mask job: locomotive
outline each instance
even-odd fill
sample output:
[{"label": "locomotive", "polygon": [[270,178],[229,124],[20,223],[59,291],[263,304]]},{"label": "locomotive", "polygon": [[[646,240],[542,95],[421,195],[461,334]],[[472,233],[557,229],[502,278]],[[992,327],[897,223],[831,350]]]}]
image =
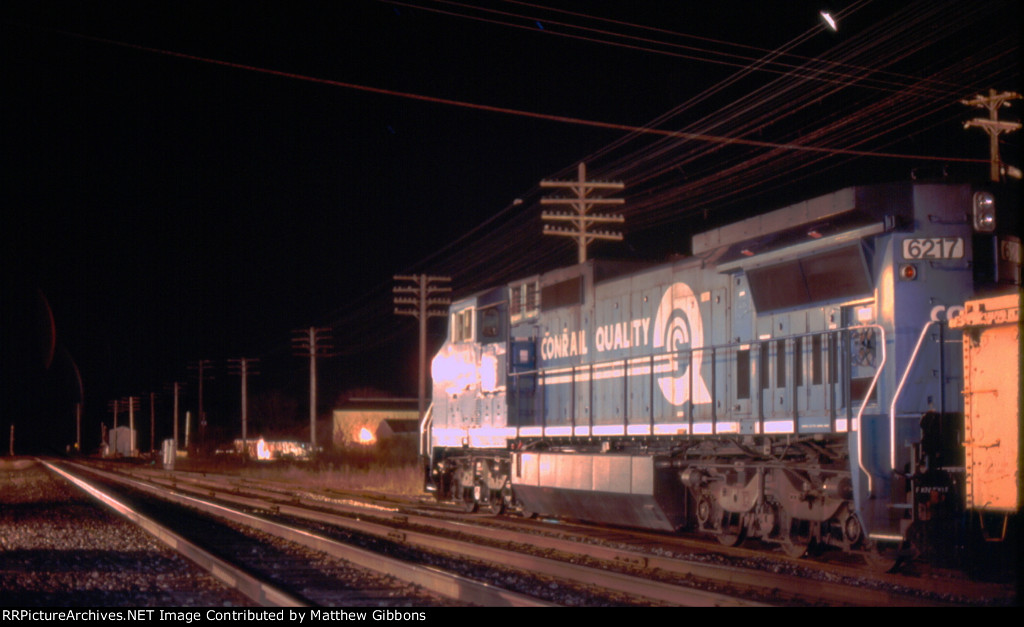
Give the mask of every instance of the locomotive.
[{"label": "locomotive", "polygon": [[526,516],[538,515],[668,531],[695,530],[731,546],[754,538],[801,557],[809,548],[834,547],[881,561],[900,554],[963,549],[967,527],[999,536],[1020,508],[1020,286],[1022,245],[1016,234],[1016,191],[997,185],[911,181],[848,188],[697,234],[689,256],[662,263],[592,260],[517,280],[451,302],[447,339],[432,361],[432,402],[421,423],[420,440],[427,490],[472,510],[517,508]]}]

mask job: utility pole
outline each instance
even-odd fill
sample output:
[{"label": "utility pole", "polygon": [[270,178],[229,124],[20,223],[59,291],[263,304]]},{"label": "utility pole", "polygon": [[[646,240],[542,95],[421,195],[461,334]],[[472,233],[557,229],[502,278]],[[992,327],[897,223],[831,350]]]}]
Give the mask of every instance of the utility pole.
[{"label": "utility pole", "polygon": [[961,100],[961,104],[988,109],[989,118],[978,118],[965,122],[964,128],[978,127],[984,129],[990,136],[990,180],[998,182],[1002,177],[1002,168],[999,151],[998,138],[1001,133],[1014,131],[1021,128],[1021,124],[1017,122],[998,121],[998,108],[1011,106],[1009,100],[1020,99],[1021,95],[1014,92],[1005,92],[998,94],[991,88],[988,96],[977,95],[974,99]]},{"label": "utility pole", "polygon": [[241,377],[241,430],[243,450],[243,457],[248,458],[249,456],[247,440],[247,379],[249,375],[257,375],[258,373],[252,369],[259,361],[259,359],[251,358],[239,358],[237,359],[229,359],[228,362],[231,373]]},{"label": "utility pole", "polygon": [[176,451],[179,449],[179,399],[182,383],[177,381],[172,382],[173,398],[172,434],[174,442],[174,447]]},{"label": "utility pole", "polygon": [[155,443],[155,402],[157,394],[156,392],[150,392],[150,449],[151,453],[156,452]]},{"label": "utility pole", "polygon": [[81,426],[82,406],[82,402],[80,401],[75,403],[76,423],[76,453],[81,453]]},{"label": "utility pole", "polygon": [[[115,439],[112,453],[116,455],[117,451],[117,440],[116,442],[117,434],[117,423],[119,408],[119,401],[116,399],[109,402],[107,407],[112,410],[113,416],[113,427],[112,427]],[[101,444],[107,444],[105,437]]]},{"label": "utility pole", "polygon": [[134,421],[134,411],[140,407],[140,401],[139,397],[131,396],[121,400],[127,407],[129,414],[129,457],[137,457],[137,448],[136,435]]},{"label": "utility pole", "polygon": [[208,372],[211,368],[211,361],[207,359],[201,359],[194,364],[189,366],[189,369],[197,371],[198,385],[198,418],[199,440],[200,445],[205,444],[205,434],[207,425],[206,416],[203,403],[203,389],[204,381],[210,378]]},{"label": "utility pole", "polygon": [[333,355],[331,328],[324,328],[310,327],[309,329],[295,330],[292,344],[296,356],[308,356],[310,361],[310,438],[311,454],[315,456],[317,447],[316,426],[317,393],[316,376],[316,357],[329,357]]},{"label": "utility pole", "polygon": [[542,188],[560,188],[573,193],[572,197],[546,197],[541,199],[541,205],[568,205],[574,212],[542,213],[542,220],[567,222],[572,223],[570,227],[544,225],[543,234],[571,237],[577,241],[578,251],[578,263],[587,261],[587,247],[593,240],[622,240],[621,233],[606,231],[591,231],[593,224],[624,223],[623,215],[607,215],[601,214],[589,215],[589,211],[595,206],[620,205],[624,203],[624,199],[618,198],[590,197],[593,192],[607,190],[622,190],[625,184],[619,182],[599,182],[586,180],[586,165],[581,162],[578,167],[578,177],[576,181],[550,181],[542,180],[540,184]]},{"label": "utility pole", "polygon": [[451,298],[437,295],[450,293],[451,287],[439,284],[451,282],[450,277],[421,275],[395,275],[393,280],[409,282],[413,284],[393,287],[394,294],[395,314],[413,316],[419,320],[419,380],[418,403],[419,417],[423,418],[426,408],[426,350],[427,320],[432,317],[446,317]]},{"label": "utility pole", "polygon": [[115,399],[115,400],[108,402],[108,408],[112,410],[113,416],[113,428],[117,428],[117,419],[119,411],[119,401]]}]

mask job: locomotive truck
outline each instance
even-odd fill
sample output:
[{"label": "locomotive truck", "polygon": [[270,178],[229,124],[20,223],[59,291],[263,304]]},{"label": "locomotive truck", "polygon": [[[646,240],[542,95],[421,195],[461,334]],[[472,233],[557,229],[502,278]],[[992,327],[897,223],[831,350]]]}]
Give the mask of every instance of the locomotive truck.
[{"label": "locomotive truck", "polygon": [[965,529],[981,527],[998,537],[1020,509],[1020,247],[1012,190],[996,186],[918,181],[847,188],[695,235],[690,256],[659,264],[594,260],[522,278],[452,302],[447,339],[432,361],[432,402],[420,425],[427,489],[472,511],[482,508],[669,531],[697,530],[731,546],[753,537],[799,557],[812,547],[832,547],[876,558],[909,549],[943,554],[963,548]]}]

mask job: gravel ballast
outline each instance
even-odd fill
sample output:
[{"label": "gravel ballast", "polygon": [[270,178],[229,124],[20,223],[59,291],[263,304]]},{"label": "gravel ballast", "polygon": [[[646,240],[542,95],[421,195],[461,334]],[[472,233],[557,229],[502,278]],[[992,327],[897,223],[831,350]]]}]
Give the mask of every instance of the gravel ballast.
[{"label": "gravel ballast", "polygon": [[25,459],[0,460],[0,591],[0,605],[10,607],[104,607],[127,606],[171,607],[192,606],[203,607],[252,605],[244,596],[227,588],[211,576],[164,546],[157,540],[46,470],[41,464]]}]

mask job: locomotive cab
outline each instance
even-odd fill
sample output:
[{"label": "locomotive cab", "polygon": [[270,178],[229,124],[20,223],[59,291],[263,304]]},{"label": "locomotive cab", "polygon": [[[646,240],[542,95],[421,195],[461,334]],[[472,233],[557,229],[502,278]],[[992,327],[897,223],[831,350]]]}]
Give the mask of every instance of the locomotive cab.
[{"label": "locomotive cab", "polygon": [[508,472],[505,452],[508,443],[506,386],[508,327],[508,300],[506,288],[496,288],[454,302],[450,308],[447,339],[432,361],[433,394],[430,411],[421,430],[424,436],[427,461],[427,488],[441,500],[456,500],[475,510],[481,503],[495,510],[503,509],[509,496],[506,486]]}]

